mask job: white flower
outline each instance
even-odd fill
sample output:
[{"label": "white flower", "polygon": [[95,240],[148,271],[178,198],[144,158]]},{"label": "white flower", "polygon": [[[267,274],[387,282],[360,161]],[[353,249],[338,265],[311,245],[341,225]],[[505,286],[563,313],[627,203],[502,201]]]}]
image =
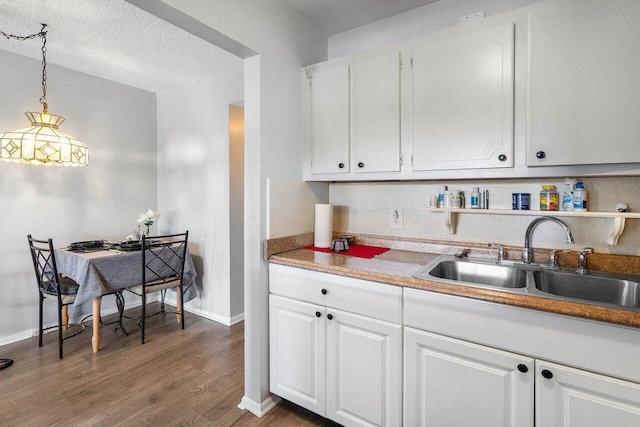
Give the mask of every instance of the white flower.
[{"label": "white flower", "polygon": [[146,213],[140,213],[139,216],[137,220],[138,223],[144,223],[145,225],[149,225],[153,224],[153,222],[159,218],[160,214],[160,213],[152,211],[150,208]]}]

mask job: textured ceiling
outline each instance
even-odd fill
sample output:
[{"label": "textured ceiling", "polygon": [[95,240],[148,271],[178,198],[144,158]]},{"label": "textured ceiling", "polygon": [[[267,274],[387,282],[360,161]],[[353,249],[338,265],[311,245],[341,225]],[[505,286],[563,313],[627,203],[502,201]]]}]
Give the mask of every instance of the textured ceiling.
[{"label": "textured ceiling", "polygon": [[399,14],[427,4],[433,3],[438,0],[284,0],[290,5],[308,21],[325,35],[329,36],[352,29],[392,16]]},{"label": "textured ceiling", "polygon": [[[215,74],[242,65],[243,60],[122,0],[0,0],[0,30],[17,35],[26,35],[39,32],[42,22],[48,24],[47,47],[47,62],[125,84],[155,92],[165,90],[205,76]],[[0,36],[0,49],[39,59],[41,58],[41,42],[39,38],[26,41],[6,40]]]},{"label": "textured ceiling", "polygon": [[[224,46],[244,58],[252,54],[220,34],[185,16],[178,16],[177,24],[191,32],[185,31],[155,16],[163,3],[158,0],[0,0],[0,30],[17,35],[26,35],[39,32],[41,22],[48,24],[47,60],[51,63],[114,81],[155,92],[178,86],[205,76],[219,73],[242,65],[242,59],[215,45]],[[285,0],[314,26],[327,36],[358,27],[436,1],[432,0]],[[16,53],[37,59],[41,58],[41,40],[17,41],[0,38],[0,49]],[[156,14],[151,14],[129,3],[134,3]]]}]

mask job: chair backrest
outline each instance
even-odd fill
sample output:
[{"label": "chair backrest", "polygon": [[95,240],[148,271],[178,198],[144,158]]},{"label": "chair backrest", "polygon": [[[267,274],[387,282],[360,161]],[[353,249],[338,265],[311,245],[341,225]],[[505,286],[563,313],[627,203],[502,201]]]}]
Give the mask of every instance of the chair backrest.
[{"label": "chair backrest", "polygon": [[52,239],[44,240],[38,240],[29,235],[27,235],[38,286],[42,291],[49,294],[60,295],[60,286],[58,273],[54,253]]},{"label": "chair backrest", "polygon": [[187,253],[188,231],[184,233],[147,237],[143,235],[142,242],[142,283],[144,287],[151,284],[154,286],[165,284],[173,284],[173,286],[178,286],[174,282],[182,281]]}]

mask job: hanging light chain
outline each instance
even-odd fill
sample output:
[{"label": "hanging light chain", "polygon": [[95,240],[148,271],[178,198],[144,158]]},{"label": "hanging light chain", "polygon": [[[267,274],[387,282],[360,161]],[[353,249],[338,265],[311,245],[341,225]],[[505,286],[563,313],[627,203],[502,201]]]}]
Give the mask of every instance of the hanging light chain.
[{"label": "hanging light chain", "polygon": [[41,48],[42,54],[42,88],[43,94],[39,101],[43,106],[44,113],[47,113],[48,107],[46,96],[47,83],[46,82],[46,54],[47,50],[46,45],[46,38],[47,32],[45,29],[47,25],[43,23],[42,26],[41,31],[27,36],[19,36],[11,34],[8,34],[0,30],[0,35],[8,39],[14,39],[19,41],[23,41],[36,38],[37,37],[41,37],[43,43]]}]

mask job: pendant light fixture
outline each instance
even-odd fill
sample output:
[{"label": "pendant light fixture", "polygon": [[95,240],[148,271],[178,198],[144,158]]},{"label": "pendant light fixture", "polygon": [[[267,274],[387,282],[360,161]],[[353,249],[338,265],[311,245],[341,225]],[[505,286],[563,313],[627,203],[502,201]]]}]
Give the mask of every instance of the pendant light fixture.
[{"label": "pendant light fixture", "polygon": [[17,36],[0,31],[0,35],[8,39],[14,39],[22,41],[38,37],[42,38],[42,96],[39,101],[43,107],[43,112],[26,112],[25,114],[31,123],[30,127],[14,131],[0,133],[0,159],[6,162],[34,165],[73,166],[86,166],[88,162],[88,149],[82,142],[60,131],[59,126],[65,119],[59,116],[48,113],[48,106],[46,96],[47,85],[46,80],[46,24],[42,24],[41,32],[25,36]]}]

